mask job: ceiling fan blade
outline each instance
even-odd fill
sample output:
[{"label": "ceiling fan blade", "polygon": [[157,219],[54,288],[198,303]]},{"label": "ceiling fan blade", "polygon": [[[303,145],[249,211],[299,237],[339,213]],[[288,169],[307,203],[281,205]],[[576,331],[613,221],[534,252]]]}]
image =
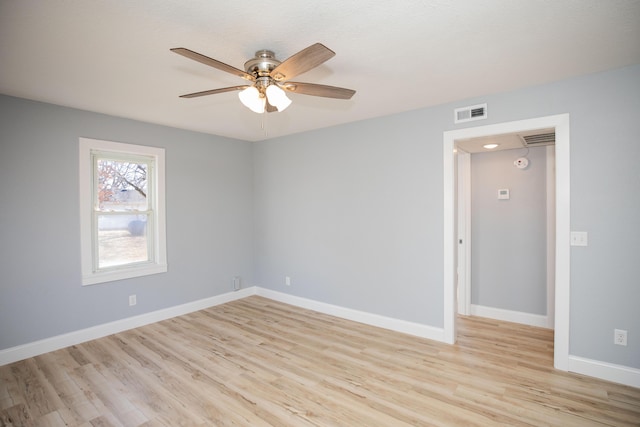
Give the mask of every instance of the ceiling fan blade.
[{"label": "ceiling fan blade", "polygon": [[271,71],[270,76],[277,81],[282,81],[287,80],[312,69],[318,66],[334,56],[336,53],[319,43],[316,43],[291,56]]},{"label": "ceiling fan blade", "polygon": [[241,86],[236,86],[217,89],[203,91],[189,94],[181,95],[180,98],[191,98],[215,94],[239,90],[243,90],[250,86],[246,85],[243,85]]},{"label": "ceiling fan blade", "polygon": [[296,82],[286,82],[280,86],[287,91],[307,95],[331,98],[340,99],[349,99],[357,92],[354,90],[331,86],[317,84]]},{"label": "ceiling fan blade", "polygon": [[256,81],[254,76],[234,67],[221,62],[206,56],[190,50],[185,48],[172,48],[171,51],[201,63],[218,69],[232,74],[247,80]]}]

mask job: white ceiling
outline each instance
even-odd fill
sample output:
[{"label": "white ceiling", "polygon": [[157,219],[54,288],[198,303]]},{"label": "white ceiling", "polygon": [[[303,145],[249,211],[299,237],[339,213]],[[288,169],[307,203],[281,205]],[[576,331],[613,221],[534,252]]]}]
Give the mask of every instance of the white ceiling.
[{"label": "white ceiling", "polygon": [[[221,0],[137,0],[133,1],[41,0],[0,0],[0,93],[186,129],[253,141],[416,109],[623,66],[640,63],[640,0],[398,0],[290,0],[253,2]],[[351,88],[358,93],[349,101],[290,94],[293,103],[285,112],[257,115],[240,104],[236,91],[188,100],[177,98],[182,94],[245,83],[242,79],[169,52],[171,47],[185,47],[242,69],[244,62],[260,49],[272,49],[281,60],[318,41],[336,52],[336,56],[319,67],[300,76],[294,80]]]}]

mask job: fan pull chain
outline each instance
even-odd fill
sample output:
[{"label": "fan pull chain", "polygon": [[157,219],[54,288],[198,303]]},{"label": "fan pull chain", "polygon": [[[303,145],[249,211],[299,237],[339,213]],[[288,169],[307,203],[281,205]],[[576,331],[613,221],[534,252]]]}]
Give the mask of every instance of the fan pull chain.
[{"label": "fan pull chain", "polygon": [[267,115],[267,113],[265,112],[261,114],[261,129],[263,130],[265,138],[266,137],[268,136],[267,126],[266,128],[265,120],[266,122],[265,118]]}]

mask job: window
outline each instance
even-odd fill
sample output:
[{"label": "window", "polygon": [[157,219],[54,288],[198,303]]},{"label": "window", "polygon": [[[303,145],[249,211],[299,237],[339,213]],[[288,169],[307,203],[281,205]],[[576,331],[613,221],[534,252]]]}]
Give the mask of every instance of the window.
[{"label": "window", "polygon": [[88,285],[167,271],[166,257],[164,197],[164,149],[159,148],[80,138],[80,181],[82,284]]}]

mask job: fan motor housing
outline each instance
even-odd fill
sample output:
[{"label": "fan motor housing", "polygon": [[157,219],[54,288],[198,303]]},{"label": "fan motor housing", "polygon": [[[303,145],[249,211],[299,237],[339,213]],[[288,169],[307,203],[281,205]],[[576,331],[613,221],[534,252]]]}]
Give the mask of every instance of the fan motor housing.
[{"label": "fan motor housing", "polygon": [[275,58],[274,52],[269,50],[260,50],[255,53],[255,57],[245,62],[244,66],[247,73],[252,74],[257,77],[268,76],[271,71],[278,66],[281,62]]}]

